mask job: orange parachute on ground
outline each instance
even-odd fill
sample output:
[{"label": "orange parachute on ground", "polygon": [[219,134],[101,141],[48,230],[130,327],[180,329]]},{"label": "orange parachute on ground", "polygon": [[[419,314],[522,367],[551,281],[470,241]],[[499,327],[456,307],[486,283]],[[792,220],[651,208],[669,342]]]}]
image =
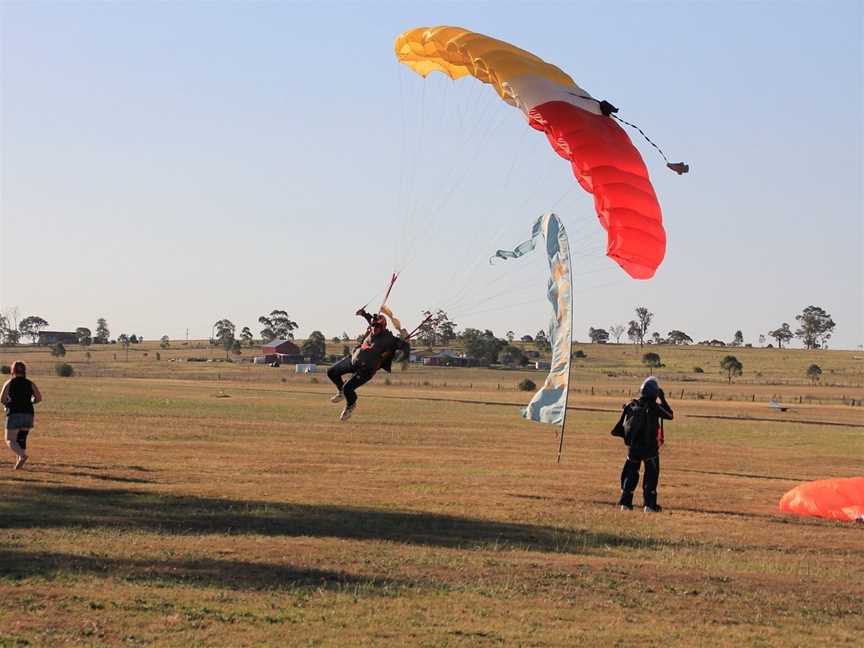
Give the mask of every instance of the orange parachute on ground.
[{"label": "orange parachute on ground", "polygon": [[809,482],[799,485],[788,492],[780,499],[779,508],[781,512],[847,521],[864,521],[864,477],[829,479]]}]

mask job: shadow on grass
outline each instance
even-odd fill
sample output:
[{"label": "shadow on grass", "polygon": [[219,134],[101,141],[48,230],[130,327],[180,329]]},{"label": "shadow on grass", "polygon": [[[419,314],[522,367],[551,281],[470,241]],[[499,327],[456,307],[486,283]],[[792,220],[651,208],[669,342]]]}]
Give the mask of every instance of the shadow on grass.
[{"label": "shadow on grass", "polygon": [[110,489],[37,485],[31,482],[5,494],[0,503],[0,528],[12,529],[57,528],[100,528],[175,534],[251,534],[267,536],[300,536],[387,541],[428,546],[476,549],[517,549],[561,553],[590,553],[618,546],[646,549],[674,545],[674,541],[558,527],[503,522],[433,513],[396,511],[343,506],[243,501]]},{"label": "shadow on grass", "polygon": [[342,572],[300,568],[285,564],[241,561],[226,559],[135,559],[35,551],[23,551],[2,548],[0,552],[0,572],[6,580],[14,580],[37,577],[60,578],[70,576],[103,576],[139,583],[239,589],[295,591],[303,592],[322,589],[355,593],[393,594],[414,583],[407,581],[359,576]]}]

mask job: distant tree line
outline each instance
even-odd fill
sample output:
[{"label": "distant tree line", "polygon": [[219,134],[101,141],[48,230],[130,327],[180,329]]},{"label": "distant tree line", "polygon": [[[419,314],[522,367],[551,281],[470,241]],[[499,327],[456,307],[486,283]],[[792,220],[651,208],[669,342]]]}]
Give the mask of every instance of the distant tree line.
[{"label": "distant tree line", "polygon": [[[810,305],[794,318],[798,323],[798,328],[793,331],[788,323],[784,322],[777,328],[759,336],[759,343],[763,345],[768,337],[776,340],[778,348],[782,348],[795,338],[799,338],[806,349],[826,348],[836,325],[830,315],[823,308]],[[645,306],[639,306],[634,310],[636,317],[628,322],[627,326],[620,324],[614,324],[607,329],[590,327],[588,333],[590,342],[600,344],[608,343],[612,337],[618,344],[625,332],[632,344],[679,345],[688,345],[694,343],[693,339],[682,330],[674,329],[668,332],[665,338],[655,331],[649,337],[647,333],[654,316]],[[743,331],[737,329],[729,342],[717,339],[699,341],[699,345],[740,347],[745,346]]]}]

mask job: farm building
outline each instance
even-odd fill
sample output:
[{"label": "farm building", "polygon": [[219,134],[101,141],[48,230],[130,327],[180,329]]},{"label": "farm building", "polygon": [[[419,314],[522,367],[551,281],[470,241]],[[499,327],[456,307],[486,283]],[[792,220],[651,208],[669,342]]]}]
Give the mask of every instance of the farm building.
[{"label": "farm building", "polygon": [[263,355],[274,355],[278,354],[295,355],[300,355],[300,348],[290,340],[279,339],[275,339],[263,345],[262,349]]},{"label": "farm building", "polygon": [[78,344],[78,336],[76,332],[54,331],[41,331],[39,334],[37,344],[42,345],[53,345],[58,343],[67,344]]},{"label": "farm building", "polygon": [[422,364],[429,366],[457,366],[461,367],[472,366],[476,364],[475,360],[472,358],[461,357],[445,351],[434,355],[422,358]]}]

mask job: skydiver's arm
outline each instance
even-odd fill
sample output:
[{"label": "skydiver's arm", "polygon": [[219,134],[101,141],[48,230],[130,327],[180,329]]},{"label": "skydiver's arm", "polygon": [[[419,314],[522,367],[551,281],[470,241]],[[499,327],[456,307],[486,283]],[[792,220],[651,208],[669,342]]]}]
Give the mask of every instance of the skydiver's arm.
[{"label": "skydiver's arm", "polygon": [[672,420],[674,416],[673,410],[666,400],[665,398],[665,394],[661,388],[659,393],[659,397],[660,401],[658,405],[658,411],[661,418],[669,420]]},{"label": "skydiver's arm", "polygon": [[5,405],[9,400],[9,386],[11,381],[6,381],[3,386],[2,391],[0,394],[0,403]]},{"label": "skydiver's arm", "polygon": [[33,403],[35,404],[40,403],[43,399],[42,395],[40,391],[36,385],[31,380],[31,386],[33,393]]},{"label": "skydiver's arm", "polygon": [[365,308],[361,308],[354,314],[358,316],[364,317],[369,325],[373,324],[372,323],[372,315],[365,311]]}]

